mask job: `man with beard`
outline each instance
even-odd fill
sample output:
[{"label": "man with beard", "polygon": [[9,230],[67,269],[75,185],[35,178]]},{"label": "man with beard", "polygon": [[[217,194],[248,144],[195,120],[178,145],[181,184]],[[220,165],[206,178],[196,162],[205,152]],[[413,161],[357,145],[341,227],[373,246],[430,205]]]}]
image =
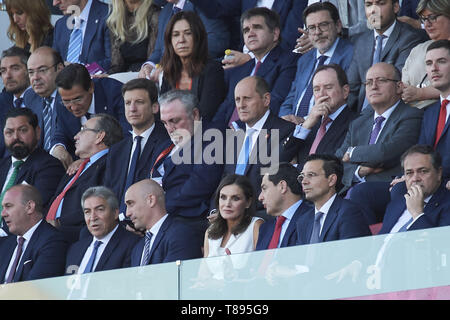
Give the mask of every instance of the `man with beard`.
[{"label": "man with beard", "polygon": [[64,169],[60,161],[51,156],[38,145],[41,129],[38,125],[38,118],[29,108],[14,108],[9,110],[7,114],[3,132],[5,145],[11,155],[0,160],[0,186],[3,188],[0,196],[0,201],[2,200],[6,191],[15,184],[29,184],[34,186],[38,189],[42,196],[44,208],[46,207],[50,199],[54,194],[59,181],[64,174]]}]

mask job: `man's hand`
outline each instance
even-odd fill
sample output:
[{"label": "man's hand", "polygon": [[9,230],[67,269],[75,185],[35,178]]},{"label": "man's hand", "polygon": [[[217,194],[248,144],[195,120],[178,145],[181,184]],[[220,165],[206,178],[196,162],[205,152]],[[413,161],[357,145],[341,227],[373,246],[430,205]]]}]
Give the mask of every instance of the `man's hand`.
[{"label": "man's hand", "polygon": [[402,95],[402,100],[406,103],[415,102],[413,101],[418,101],[422,100],[420,91],[421,89],[414,86],[411,86],[404,83],[402,83],[403,90]]},{"label": "man's hand", "polygon": [[446,187],[449,191],[450,189],[450,180],[449,180],[446,185]]},{"label": "man's hand", "polygon": [[319,122],[322,117],[322,116],[326,116],[330,115],[331,107],[329,103],[329,97],[327,96],[323,96],[319,98],[318,98],[311,110],[306,120],[304,121],[303,126],[306,129],[311,129]]},{"label": "man's hand", "polygon": [[367,176],[371,174],[375,174],[383,171],[383,168],[373,168],[364,166],[360,166],[358,173],[358,174],[360,177],[364,177]]},{"label": "man's hand", "polygon": [[343,157],[342,160],[342,162],[350,162],[350,154],[347,152],[346,152]]},{"label": "man's hand", "polygon": [[404,196],[406,201],[406,205],[408,210],[411,214],[414,220],[419,214],[423,213],[424,207],[424,196],[423,192],[422,187],[416,184],[413,184],[406,194]]},{"label": "man's hand", "polygon": [[288,115],[287,115],[280,117],[283,119],[290,122],[294,123],[296,125],[301,124],[306,120],[302,117],[299,117],[292,114]]},{"label": "man's hand", "polygon": [[63,146],[58,145],[58,146],[55,147],[52,152],[52,156],[53,156],[61,161],[65,169],[66,169],[66,171],[73,161],[72,157],[71,156],[66,150]]},{"label": "man's hand", "polygon": [[403,174],[401,177],[397,177],[391,181],[389,191],[393,190],[392,189],[397,183],[405,181],[405,177]]},{"label": "man's hand", "polygon": [[412,26],[417,29],[421,29],[421,24],[420,20],[411,18],[412,17],[406,16],[401,16],[396,19],[400,21],[406,23]]},{"label": "man's hand", "polygon": [[250,55],[248,54],[233,50],[231,50],[231,55],[235,56],[232,58],[224,59],[222,60],[223,68],[227,69],[242,65],[251,59]]},{"label": "man's hand", "polygon": [[47,222],[53,226],[53,227],[58,228],[60,227],[60,224],[59,219],[55,219],[57,220],[48,220]]},{"label": "man's hand", "polygon": [[84,159],[79,159],[71,163],[68,167],[66,171],[66,174],[71,175],[75,174],[81,165],[83,163]]},{"label": "man's hand", "polygon": [[298,31],[302,34],[296,41],[295,52],[299,53],[304,54],[310,50],[314,48],[312,43],[308,36],[307,32],[303,29],[302,28],[298,28]]}]

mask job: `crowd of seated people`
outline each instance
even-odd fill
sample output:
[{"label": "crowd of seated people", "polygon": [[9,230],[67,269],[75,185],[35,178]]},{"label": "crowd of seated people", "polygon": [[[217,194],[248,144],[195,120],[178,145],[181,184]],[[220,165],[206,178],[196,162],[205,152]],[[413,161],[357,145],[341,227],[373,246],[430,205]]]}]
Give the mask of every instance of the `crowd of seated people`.
[{"label": "crowd of seated people", "polygon": [[[222,255],[223,259],[202,264],[205,272],[217,280],[225,277],[219,266],[230,262],[237,270],[243,266],[233,254],[450,225],[450,3],[445,0],[364,0],[364,6],[346,1],[283,0],[232,0],[226,1],[182,0],[112,0],[107,4],[98,0],[53,0],[53,4],[64,14],[51,26],[49,9],[44,0],[7,0],[6,7],[11,22],[7,33],[15,46],[2,51],[0,71],[4,87],[0,95],[0,284]],[[113,74],[126,72],[131,79],[120,81]]]}]

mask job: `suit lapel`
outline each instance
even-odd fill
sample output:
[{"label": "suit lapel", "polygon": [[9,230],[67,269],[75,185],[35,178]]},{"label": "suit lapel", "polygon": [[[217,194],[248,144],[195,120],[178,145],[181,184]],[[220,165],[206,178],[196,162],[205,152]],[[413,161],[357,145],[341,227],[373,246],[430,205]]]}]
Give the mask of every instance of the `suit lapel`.
[{"label": "suit lapel", "polygon": [[83,258],[85,254],[93,239],[92,235],[81,239],[80,240],[80,249],[76,251],[76,255],[73,260],[72,262],[80,266]]},{"label": "suit lapel", "polygon": [[280,50],[278,45],[272,49],[267,57],[258,70],[257,75],[264,78],[268,72],[271,72],[274,68],[280,54]]},{"label": "suit lapel", "polygon": [[[22,277],[22,275],[24,267],[24,263],[31,259],[32,257],[31,253],[33,252],[33,248],[35,247],[39,240],[40,234],[43,230],[42,230],[44,227],[45,221],[41,221],[39,225],[33,233],[32,236],[28,241],[25,252],[23,254],[20,261],[19,260],[18,268],[15,275],[14,276],[14,280],[15,282],[19,281]],[[31,261],[32,264],[35,261]]]},{"label": "suit lapel", "polygon": [[338,209],[340,205],[341,200],[340,200],[337,195],[336,197],[327,213],[322,229],[321,234],[320,232],[319,242],[323,242],[326,235],[331,226],[336,219],[338,215]]},{"label": "suit lapel", "polygon": [[364,117],[366,118],[361,119],[361,123],[362,125],[358,128],[353,128],[358,132],[356,135],[357,138],[356,141],[352,141],[352,145],[368,145],[369,143],[372,130],[374,121],[373,116],[374,112],[372,108],[369,109],[371,109]]},{"label": "suit lapel", "polygon": [[384,141],[387,134],[389,134],[392,129],[396,124],[398,120],[401,116],[403,112],[404,108],[404,106],[403,102],[400,102],[397,106],[393,112],[386,121],[386,123],[382,129],[378,137],[377,142],[382,142]]},{"label": "suit lapel", "polygon": [[264,143],[259,141],[266,141],[267,151],[270,151],[270,128],[272,128],[272,124],[274,120],[272,113],[270,113],[257,137],[250,154],[248,162],[244,172],[245,176],[252,166],[259,163],[258,159],[262,159],[259,155],[260,150],[259,145]]},{"label": "suit lapel", "polygon": [[2,246],[6,249],[0,253],[2,253],[2,254],[0,266],[0,283],[3,283],[7,275],[6,274],[9,264],[12,258],[15,248],[17,245],[17,237],[13,235],[9,235],[7,239],[3,240],[6,242]]},{"label": "suit lapel", "polygon": [[9,157],[5,158],[1,161],[0,174],[0,180],[2,183],[2,189],[3,187],[3,186],[6,182],[6,178],[9,170],[11,166],[11,156],[7,156]]},{"label": "suit lapel", "polygon": [[165,220],[161,226],[152,245],[152,247],[150,251],[150,257],[149,259],[150,263],[151,263],[153,255],[155,251],[158,247],[164,235],[168,228],[171,224],[172,220],[171,216],[167,216]]},{"label": "suit lapel", "polygon": [[400,21],[397,21],[393,30],[387,41],[386,45],[382,49],[381,58],[380,56],[380,61],[384,61],[385,58],[392,48],[395,43],[397,42],[400,35],[400,30],[401,26],[399,22]]},{"label": "suit lapel", "polygon": [[86,61],[87,59],[87,54],[89,51],[90,46],[93,38],[97,31],[99,25],[99,21],[97,9],[96,1],[93,1],[90,11],[86,27],[86,31],[84,35],[83,43],[82,52],[80,55],[80,60],[82,60],[82,56]]},{"label": "suit lapel", "polygon": [[122,232],[121,226],[118,226],[118,227],[109,241],[102,254],[96,266],[95,271],[100,271],[104,269],[104,266],[113,252],[113,251],[119,244],[119,239],[121,230]]}]

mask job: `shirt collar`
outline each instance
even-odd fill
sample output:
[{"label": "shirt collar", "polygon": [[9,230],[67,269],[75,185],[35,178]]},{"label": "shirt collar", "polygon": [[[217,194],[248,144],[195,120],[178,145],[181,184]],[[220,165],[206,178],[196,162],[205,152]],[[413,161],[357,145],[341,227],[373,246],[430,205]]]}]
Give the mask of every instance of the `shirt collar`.
[{"label": "shirt collar", "polygon": [[269,115],[270,111],[271,110],[267,110],[266,112],[261,119],[256,122],[253,126],[253,127],[248,126],[247,122],[246,125],[246,131],[247,131],[251,128],[256,130],[259,131],[261,130]]},{"label": "shirt collar", "polygon": [[24,163],[29,157],[29,155],[27,156],[26,157],[22,159],[18,159],[13,156],[11,156],[11,166],[15,161],[19,161],[22,160]]},{"label": "shirt collar", "polygon": [[347,105],[348,104],[345,104],[343,105],[337,109],[334,113],[330,114],[328,117],[333,121],[337,118]]},{"label": "shirt collar", "polygon": [[93,0],[88,0],[85,7],[80,14],[79,17],[82,21],[88,21],[89,15]]},{"label": "shirt collar", "polygon": [[[389,108],[382,114],[380,115],[383,116],[385,119],[385,121],[389,118],[396,108],[400,102],[400,100],[398,100],[394,105]],[[376,112],[374,112],[374,119],[375,119],[379,116],[381,116]]]},{"label": "shirt collar", "polygon": [[443,100],[450,100],[450,95],[448,96],[446,97],[448,98],[444,98],[441,94],[440,97],[440,102],[442,105]]},{"label": "shirt collar", "polygon": [[[41,219],[32,227],[27,231],[25,233],[22,237],[27,241],[29,241],[31,238],[34,232],[40,224],[42,221],[42,219]],[[19,237],[21,236],[17,236],[17,240]]]},{"label": "shirt collar", "polygon": [[282,217],[283,215],[287,220],[291,220],[293,216],[298,208],[302,203],[302,199],[300,199],[300,200],[296,202],[292,205],[286,210],[282,213]]},{"label": "shirt collar", "polygon": [[177,8],[183,9],[185,4],[185,0],[179,0],[177,4],[174,5],[174,7],[179,7]]},{"label": "shirt collar", "polygon": [[[147,140],[151,134],[155,126],[155,123],[153,123],[152,126],[139,135],[140,136],[145,140]],[[131,131],[133,138],[133,142],[137,135],[134,131]]]},{"label": "shirt collar", "polygon": [[108,153],[109,152],[109,148],[107,148],[105,149],[100,151],[90,157],[90,159],[89,164],[93,164],[94,163],[104,155]]},{"label": "shirt collar", "polygon": [[166,214],[151,227],[149,231],[152,233],[154,239],[155,235],[156,236],[160,229],[163,223],[168,216],[167,212]]},{"label": "shirt collar", "polygon": [[106,245],[110,240],[117,229],[118,227],[118,223],[115,227],[115,228],[102,238],[98,238],[94,236],[93,235],[93,240],[91,244],[92,246],[94,242],[95,244],[95,241],[101,241],[102,243],[102,244]]},{"label": "shirt collar", "polygon": [[315,214],[320,211],[321,212],[325,215],[327,214],[329,210],[337,195],[336,192],[328,201],[324,203],[320,209],[319,211],[315,206]]},{"label": "shirt collar", "polygon": [[329,58],[332,57],[336,48],[340,38],[338,36],[333,44],[325,53],[321,54],[318,49],[317,51],[316,49],[316,58],[317,60],[320,56],[325,55]]},{"label": "shirt collar", "polygon": [[[394,22],[382,35],[387,36],[385,37],[389,38],[396,24],[396,19]],[[376,38],[379,34],[375,29],[373,30],[374,34],[374,38],[376,39]]]}]

